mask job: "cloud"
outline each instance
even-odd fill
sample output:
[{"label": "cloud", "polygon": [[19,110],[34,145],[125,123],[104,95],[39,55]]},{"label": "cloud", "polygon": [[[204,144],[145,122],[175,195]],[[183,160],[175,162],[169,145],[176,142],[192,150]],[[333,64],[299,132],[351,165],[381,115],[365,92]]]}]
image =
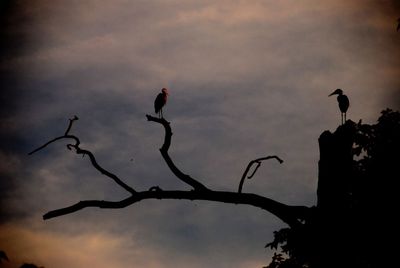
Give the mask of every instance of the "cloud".
[{"label": "cloud", "polygon": [[5,249],[10,257],[10,261],[15,265],[27,262],[33,262],[46,267],[86,267],[91,266],[100,267],[127,267],[131,266],[150,267],[163,267],[161,263],[151,256],[154,253],[146,252],[138,246],[134,244],[132,239],[124,237],[119,237],[103,232],[89,232],[79,235],[66,235],[28,228],[16,225],[2,225],[0,235],[1,247]]},{"label": "cloud", "polygon": [[[258,265],[267,263],[268,256],[263,247],[272,237],[272,231],[282,226],[270,215],[247,207],[210,204],[206,202],[144,202],[120,211],[90,209],[57,220],[41,224],[41,214],[86,198],[119,200],[127,195],[107,178],[92,168],[87,158],[81,158],[66,150],[64,140],[28,158],[26,153],[50,139],[64,133],[68,118],[77,113],[80,118],[71,131],[82,139],[82,147],[93,150],[99,163],[141,191],[155,185],[171,189],[189,189],[173,176],[158,153],[163,137],[162,128],[146,121],[145,114],[153,112],[153,100],[162,87],[168,87],[171,93],[164,114],[171,121],[174,133],[171,154],[179,168],[213,188],[235,191],[243,170],[250,160],[273,153],[286,160],[281,166],[273,161],[264,163],[253,180],[245,182],[245,189],[290,204],[314,205],[317,178],[318,136],[323,130],[336,128],[340,120],[336,100],[327,97],[336,88],[342,87],[352,102],[347,116],[355,121],[375,122],[381,109],[397,105],[400,72],[399,39],[392,26],[396,24],[395,6],[391,1],[382,1],[379,5],[362,1],[114,1],[100,4],[98,1],[37,1],[28,5],[20,5],[10,15],[1,33],[7,40],[0,66],[3,89],[1,138],[8,142],[2,148],[1,158],[4,179],[0,187],[9,193],[1,199],[6,221],[16,225],[3,225],[18,237],[25,237],[29,247],[43,246],[47,251],[34,250],[39,265],[54,266],[53,261],[87,265],[89,261],[101,266],[125,267],[121,259],[137,262],[146,267],[208,266],[212,267]],[[56,254],[49,259],[53,247],[68,254]],[[96,250],[105,256],[98,259],[91,257]],[[22,238],[16,241],[19,253],[22,250]],[[40,225],[37,230],[21,226]],[[133,232],[134,242],[127,238]],[[93,230],[95,224],[104,228]],[[46,237],[42,245],[39,236]]]}]

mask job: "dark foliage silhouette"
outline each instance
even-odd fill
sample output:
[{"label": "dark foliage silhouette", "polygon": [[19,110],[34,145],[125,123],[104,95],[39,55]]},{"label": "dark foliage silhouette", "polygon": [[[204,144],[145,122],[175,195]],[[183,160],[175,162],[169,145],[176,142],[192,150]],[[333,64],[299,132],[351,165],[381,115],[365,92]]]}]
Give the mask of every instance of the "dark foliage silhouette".
[{"label": "dark foliage silhouette", "polygon": [[[385,262],[385,256],[389,250],[387,242],[396,228],[394,217],[394,178],[399,175],[397,170],[400,132],[400,113],[385,109],[375,125],[355,123],[350,120],[339,126],[334,133],[324,131],[319,138],[320,154],[317,197],[317,205],[312,207],[287,205],[263,196],[242,192],[245,178],[252,178],[264,160],[273,159],[283,162],[277,155],[262,157],[250,161],[239,182],[238,192],[218,191],[210,189],[199,181],[184,173],[175,165],[168,152],[171,144],[172,132],[170,123],[161,116],[160,118],[146,115],[148,121],[160,124],[164,129],[164,141],[160,149],[160,153],[170,170],[177,178],[190,187],[187,191],[162,189],[158,184],[145,191],[137,191],[117,176],[103,168],[97,161],[93,153],[80,147],[79,137],[70,134],[73,123],[79,119],[75,116],[71,119],[64,135],[55,138],[34,150],[30,154],[38,152],[56,141],[65,140],[73,140],[67,145],[67,149],[72,150],[77,154],[87,156],[95,169],[127,191],[129,196],[119,201],[84,200],[70,206],[50,211],[43,216],[44,220],[76,212],[89,207],[106,208],[122,208],[147,199],[172,199],[205,200],[255,206],[271,213],[289,226],[273,233],[275,240],[265,246],[278,251],[274,255],[272,261],[268,268],[289,268],[307,267],[311,268],[350,267],[381,267]],[[386,225],[388,221],[394,222],[391,226]],[[253,171],[248,174],[253,166]]]},{"label": "dark foliage silhouette", "polygon": [[389,267],[391,263],[396,262],[395,250],[398,241],[394,238],[398,231],[398,221],[394,212],[396,203],[395,183],[399,176],[400,126],[400,113],[388,109],[383,111],[377,123],[373,125],[358,123],[347,121],[345,125],[339,127],[335,133],[325,132],[319,138],[321,155],[319,166],[318,203],[316,207],[310,209],[307,219],[302,225],[290,228],[284,228],[274,233],[274,241],[266,245],[275,250],[279,249],[268,268],[329,267]]}]

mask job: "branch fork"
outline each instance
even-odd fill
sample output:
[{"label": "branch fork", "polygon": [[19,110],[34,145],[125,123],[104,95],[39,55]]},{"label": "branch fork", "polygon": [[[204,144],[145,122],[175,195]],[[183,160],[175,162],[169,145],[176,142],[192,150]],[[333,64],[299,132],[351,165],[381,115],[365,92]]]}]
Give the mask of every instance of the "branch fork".
[{"label": "branch fork", "polygon": [[[43,149],[54,142],[64,139],[71,139],[75,142],[66,145],[69,150],[75,149],[76,154],[87,155],[89,156],[92,166],[105,176],[111,179],[130,194],[128,197],[119,201],[87,200],[80,201],[73,205],[48,212],[43,217],[45,220],[73,213],[88,207],[95,207],[105,209],[120,209],[146,199],[175,199],[198,200],[204,200],[236,204],[245,204],[254,206],[270,212],[279,218],[290,226],[297,226],[305,216],[309,208],[302,206],[289,206],[268,198],[254,194],[248,193],[242,193],[243,184],[246,177],[249,179],[253,177],[260,166],[262,161],[270,159],[275,159],[281,163],[283,162],[278,156],[269,156],[260,158],[250,161],[241,179],[238,192],[215,191],[208,188],[197,180],[184,173],[175,165],[168,152],[171,144],[172,130],[169,122],[163,118],[158,118],[150,115],[146,115],[148,121],[158,123],[162,125],[164,129],[164,141],[160,149],[161,154],[168,167],[177,178],[192,188],[188,191],[164,190],[157,186],[152,186],[146,191],[137,191],[122,181],[119,177],[100,166],[97,162],[93,152],[80,148],[80,141],[77,136],[69,134],[71,130],[73,123],[78,120],[78,116],[69,119],[69,123],[64,135],[55,138],[51,140],[29,153],[31,155]],[[247,175],[254,163],[256,166],[251,174]]]},{"label": "branch fork", "polygon": [[[261,165],[262,161],[268,160],[271,159],[276,159],[281,165],[283,162],[284,161],[277,156],[273,155],[274,156],[269,156],[256,159],[250,161],[245,170],[240,181],[238,189],[238,193],[241,193],[242,191],[243,186],[246,176],[248,180],[249,179],[253,178],[258,169]],[[247,175],[251,168],[254,164],[257,164],[252,173],[250,174],[252,175]]]}]

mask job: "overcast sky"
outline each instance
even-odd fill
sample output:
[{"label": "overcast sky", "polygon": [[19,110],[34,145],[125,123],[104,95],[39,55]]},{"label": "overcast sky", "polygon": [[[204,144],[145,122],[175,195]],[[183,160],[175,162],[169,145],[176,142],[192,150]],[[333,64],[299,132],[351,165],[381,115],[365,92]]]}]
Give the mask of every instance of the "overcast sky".
[{"label": "overcast sky", "polygon": [[341,121],[336,98],[327,96],[337,88],[342,88],[350,100],[348,119],[374,124],[383,108],[399,109],[400,83],[400,33],[395,31],[400,9],[397,1],[338,0],[272,1],[160,1],[94,0],[78,1],[40,0],[35,1],[1,1],[1,74],[0,229],[0,249],[6,251],[12,261],[3,267],[17,267],[23,262],[33,262],[47,268],[200,267],[261,267],[269,263],[272,252],[263,248],[272,238],[272,232],[286,226],[271,214],[253,207],[206,202],[148,200],[121,210],[86,209],[77,213],[46,221],[41,218],[47,211],[70,205],[84,199],[119,200],[128,195],[94,169],[87,159],[66,150],[64,140],[32,156],[27,156],[28,151],[65,132],[69,117],[80,116],[70,132],[80,137],[83,147],[94,152],[102,166],[115,173],[137,190],[145,190],[154,185],[167,189],[190,189],[170,173],[159,152],[163,139],[162,126],[146,121],[145,114],[153,113],[153,100],[164,86],[171,92],[163,114],[171,123],[174,135],[170,155],[181,169],[212,189],[236,191],[242,173],[250,159],[276,154],[284,160],[282,166],[275,161],[265,162],[252,180],[246,181],[243,191],[259,194],[287,204],[313,206],[316,202],[318,137],[325,130],[334,131]]}]

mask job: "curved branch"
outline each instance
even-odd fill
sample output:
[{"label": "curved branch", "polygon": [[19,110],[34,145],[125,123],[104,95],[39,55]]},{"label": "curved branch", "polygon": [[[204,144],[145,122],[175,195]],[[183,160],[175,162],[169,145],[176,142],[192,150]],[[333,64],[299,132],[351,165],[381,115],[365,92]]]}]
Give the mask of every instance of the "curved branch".
[{"label": "curved branch", "polygon": [[73,213],[78,211],[87,207],[93,207],[115,209],[123,208],[131,204],[132,204],[129,198],[116,202],[100,200],[91,200],[81,201],[71,206],[51,211],[43,215],[43,219],[45,220]]},{"label": "curved branch", "polygon": [[51,140],[39,147],[28,153],[28,155],[31,155],[43,149],[49,145],[50,144],[57,141],[68,137],[64,135],[65,136],[60,136],[55,138]]},{"label": "curved branch", "polygon": [[88,151],[89,150],[82,149],[77,145],[73,145],[69,144],[70,147],[74,147],[76,150],[76,154],[88,155],[93,166],[96,169],[101,173],[106,176],[112,179],[119,185],[127,191],[133,194],[137,192],[131,187],[126,184],[114,174],[101,167],[97,162],[95,157],[92,152]]},{"label": "curved branch", "polygon": [[247,180],[248,179],[254,178],[253,177],[257,171],[258,169],[261,165],[261,161],[256,163],[258,164],[257,165],[254,169],[251,175],[247,176]]},{"label": "curved branch", "polygon": [[41,150],[46,147],[50,144],[58,140],[60,140],[64,138],[71,138],[75,139],[76,142],[79,146],[80,141],[74,136],[72,136],[68,135],[71,128],[72,128],[73,122],[78,120],[79,119],[75,114],[74,117],[71,119],[69,119],[69,124],[66,130],[64,135],[62,136],[57,137],[51,140],[39,147],[27,154],[30,155],[31,155],[40,150]]},{"label": "curved branch", "polygon": [[[238,193],[241,193],[242,191],[243,186],[245,178],[251,179],[253,177],[260,166],[262,161],[274,158],[275,159],[281,164],[283,163],[283,160],[279,158],[280,157],[273,155],[275,156],[269,156],[256,159],[250,161],[245,170],[241,178],[238,189]],[[248,173],[253,164],[254,164],[257,163],[257,165],[251,175],[247,176]]]},{"label": "curved branch", "polygon": [[65,132],[64,136],[68,135],[74,121],[78,120],[79,119],[75,114],[74,117],[71,119],[69,119],[69,124]]},{"label": "curved branch", "polygon": [[73,205],[46,213],[43,218],[48,219],[72,213],[88,207],[92,207],[114,209],[122,208],[146,199],[175,199],[198,200],[204,200],[236,204],[245,204],[258,207],[271,213],[279,218],[290,226],[297,226],[300,222],[307,214],[309,208],[302,206],[289,206],[271,199],[254,194],[245,193],[241,193],[243,182],[253,164],[257,162],[257,166],[248,178],[251,178],[256,172],[262,161],[275,157],[280,163],[284,162],[276,156],[270,156],[257,159],[251,161],[242,177],[241,184],[239,187],[239,192],[212,191],[196,180],[180,171],[175,165],[169,156],[168,152],[171,142],[172,131],[169,123],[163,118],[158,118],[147,115],[147,120],[159,123],[164,126],[165,132],[164,142],[160,150],[163,157],[171,171],[181,180],[194,188],[192,191],[164,191],[160,187],[156,186],[151,187],[148,191],[137,192],[123,182],[115,175],[101,167],[97,162],[92,152],[79,147],[80,141],[75,135],[68,135],[74,121],[79,119],[76,116],[71,120],[68,127],[64,135],[53,139],[28,154],[32,154],[61,139],[72,139],[76,143],[67,145],[68,150],[75,149],[77,154],[88,155],[92,164],[98,171],[114,180],[119,185],[132,194],[130,197],[117,202],[97,200],[91,200],[81,201]]},{"label": "curved branch", "polygon": [[71,128],[74,121],[78,120],[78,116],[74,116],[74,118],[68,120],[70,121],[66,131],[64,135],[53,139],[29,153],[31,155],[43,149],[52,143],[62,139],[73,139],[75,142],[75,144],[67,144],[67,147],[70,151],[72,147],[75,149],[77,154],[88,155],[92,164],[99,172],[115,181],[117,184],[132,194],[137,193],[134,189],[126,184],[114,174],[101,167],[97,162],[95,157],[92,152],[79,148],[80,142],[79,138],[73,135],[68,134]]},{"label": "curved branch", "polygon": [[214,191],[210,190],[206,191],[165,191],[158,189],[139,192],[132,196],[118,202],[103,201],[95,200],[81,201],[71,206],[46,213],[43,217],[45,220],[56,217],[72,213],[87,207],[93,207],[115,209],[122,208],[146,199],[176,199],[212,201],[235,204],[244,204],[258,207],[271,213],[292,227],[297,226],[309,210],[309,208],[304,206],[290,206],[265,197],[254,194],[219,191]]},{"label": "curved branch", "polygon": [[187,184],[191,186],[196,190],[209,190],[208,188],[201,183],[179,170],[174,163],[170,157],[168,153],[169,148],[171,144],[172,131],[171,130],[170,123],[163,118],[160,118],[154,117],[150,115],[146,115],[148,121],[152,121],[160,124],[164,127],[165,131],[164,143],[160,149],[161,154],[168,166],[175,176],[176,176],[181,180]]}]

